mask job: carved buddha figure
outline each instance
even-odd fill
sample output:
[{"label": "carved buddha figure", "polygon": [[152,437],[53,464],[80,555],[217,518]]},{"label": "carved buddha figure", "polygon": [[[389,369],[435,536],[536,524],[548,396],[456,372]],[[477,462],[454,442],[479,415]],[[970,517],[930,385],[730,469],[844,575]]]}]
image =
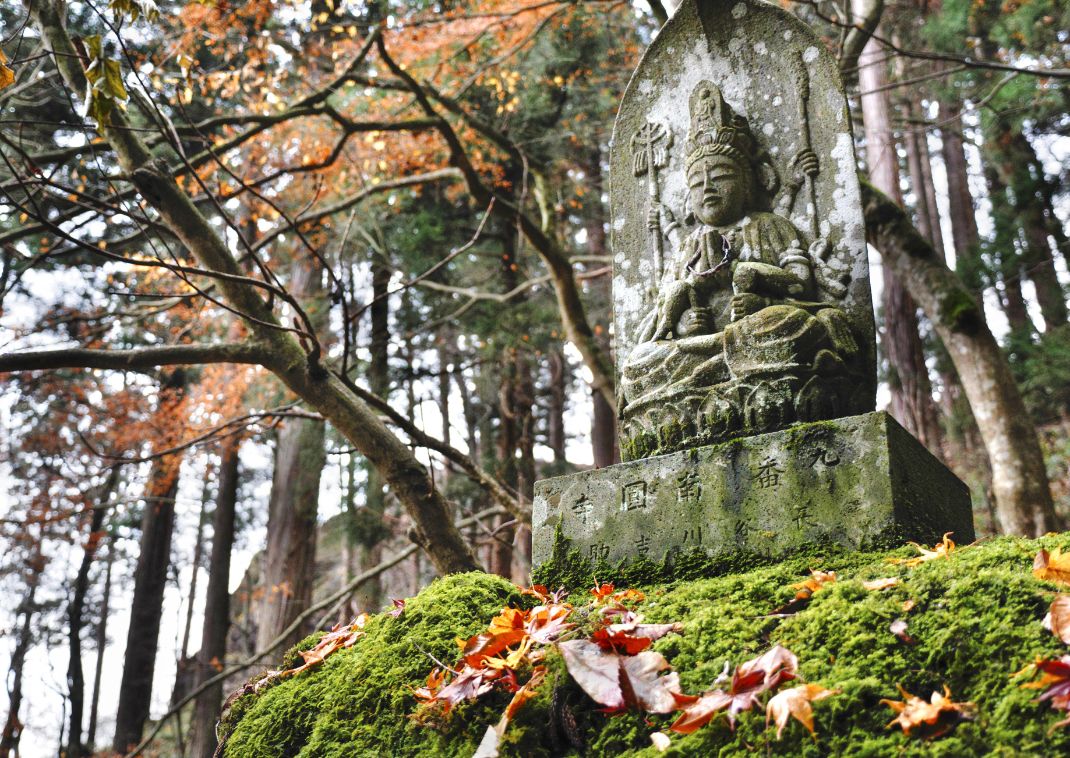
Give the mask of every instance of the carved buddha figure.
[{"label": "carved buddha figure", "polygon": [[831,251],[826,240],[817,238],[804,250],[802,235],[785,216],[806,176],[818,173],[816,155],[805,149],[793,161],[796,176],[782,194],[777,213],[766,210],[777,188],[776,174],[751,135],[745,120],[733,113],[714,84],[705,80],[696,87],[690,99],[690,124],[685,161],[689,206],[683,215],[691,230],[687,233],[670,210],[653,203],[647,223],[653,235],[665,235],[670,243],[654,304],[640,322],[636,345],[623,361],[619,411],[626,430],[665,436],[664,424],[689,426],[688,436],[696,434],[712,442],[742,433],[759,433],[798,420],[828,417],[836,412],[835,389],[817,378],[842,377],[852,372],[860,353],[845,313],[833,302],[844,296],[848,265]]}]

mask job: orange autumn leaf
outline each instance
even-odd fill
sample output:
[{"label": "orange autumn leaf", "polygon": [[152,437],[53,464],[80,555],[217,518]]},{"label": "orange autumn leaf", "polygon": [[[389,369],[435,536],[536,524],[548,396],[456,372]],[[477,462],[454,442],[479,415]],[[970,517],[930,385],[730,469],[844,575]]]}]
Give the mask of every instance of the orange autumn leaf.
[{"label": "orange autumn leaf", "polygon": [[530,679],[519,689],[514,694],[505,711],[504,717],[510,720],[515,717],[516,712],[529,700],[536,695],[535,690],[541,683],[545,677],[546,669],[544,666],[536,666],[532,671]]},{"label": "orange autumn leaf", "polygon": [[1053,551],[1040,550],[1035,558],[1033,566],[1033,573],[1039,580],[1050,581],[1070,586],[1070,554],[1063,554],[1061,548],[1056,547]]},{"label": "orange autumn leaf", "polygon": [[1070,595],[1061,594],[1056,596],[1052,602],[1048,613],[1044,620],[1044,626],[1065,644],[1070,644]]},{"label": "orange autumn leaf", "polygon": [[899,691],[904,698],[903,702],[883,699],[879,702],[892,708],[898,714],[888,725],[888,729],[898,724],[906,735],[913,734],[924,739],[933,739],[946,735],[956,727],[961,721],[974,719],[976,712],[976,706],[970,702],[957,703],[952,701],[949,688],[945,685],[943,693],[933,692],[928,702],[907,692],[900,687]]},{"label": "orange autumn leaf", "polygon": [[889,558],[888,562],[896,564],[902,564],[912,568],[929,561],[941,558],[948,558],[956,548],[954,541],[950,539],[952,532],[944,533],[942,540],[931,549],[913,542],[907,543],[919,551],[920,555],[912,558]]},{"label": "orange autumn leaf", "polygon": [[[1033,677],[1039,671],[1042,675],[1040,680],[1023,684],[1022,688],[1046,690],[1039,698],[1038,702],[1049,701],[1053,709],[1070,713],[1070,655],[1065,655],[1055,659],[1038,659],[1017,674],[1021,674],[1031,670]],[[1070,725],[1070,715],[1066,718],[1052,725],[1051,730]]]},{"label": "orange autumn leaf", "polygon": [[488,627],[488,633],[494,635],[509,634],[518,631],[523,631],[527,622],[527,613],[521,610],[507,607],[502,609],[502,611],[499,615],[494,617]]},{"label": "orange autumn leaf", "polygon": [[785,690],[779,692],[770,699],[766,707],[767,725],[771,719],[777,726],[777,739],[781,738],[782,732],[788,722],[789,718],[794,718],[798,721],[813,735],[815,734],[813,719],[812,703],[840,693],[840,690],[829,690],[818,684],[805,684]]},{"label": "orange autumn leaf", "polygon": [[735,718],[738,714],[760,704],[757,696],[775,689],[781,684],[795,678],[798,666],[797,657],[783,646],[776,645],[761,656],[739,665],[733,674],[729,690],[714,689],[698,697],[676,695],[678,706],[683,712],[671,726],[671,730],[679,733],[688,734],[707,724],[722,710],[726,710],[730,726],[734,728]]},{"label": "orange autumn leaf", "polygon": [[524,661],[531,647],[533,640],[529,637],[525,636],[518,647],[514,650],[510,650],[504,658],[499,656],[488,656],[482,660],[482,666],[497,670],[506,670],[504,669],[516,670]]},{"label": "orange autumn leaf", "polygon": [[0,50],[0,89],[3,89],[15,83],[15,72],[7,65],[8,60],[5,54]]},{"label": "orange autumn leaf", "polygon": [[803,581],[792,585],[792,589],[796,590],[796,600],[808,599],[828,585],[836,582],[837,577],[835,571],[823,571],[814,569],[810,569],[811,573],[811,577]]},{"label": "orange autumn leaf", "polygon": [[417,688],[411,688],[414,696],[422,702],[429,703],[436,700],[437,694],[444,684],[445,678],[445,670],[440,668],[435,668],[429,674],[423,687]]},{"label": "orange autumn leaf", "polygon": [[597,584],[590,592],[596,599],[600,601],[612,595],[615,589],[613,584],[609,583]]}]

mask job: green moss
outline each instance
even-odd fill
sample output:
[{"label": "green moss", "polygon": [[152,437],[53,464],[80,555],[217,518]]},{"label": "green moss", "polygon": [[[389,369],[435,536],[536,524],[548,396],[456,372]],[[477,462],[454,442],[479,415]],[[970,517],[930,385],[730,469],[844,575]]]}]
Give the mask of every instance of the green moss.
[{"label": "green moss", "polygon": [[[779,743],[759,713],[744,713],[734,734],[721,719],[689,736],[673,735],[669,756],[743,756],[758,751],[781,755],[930,756],[1070,754],[1070,730],[1047,731],[1059,717],[1009,676],[1041,655],[1058,655],[1067,649],[1040,624],[1055,588],[1032,577],[1030,566],[1039,546],[1070,548],[1070,534],[1033,541],[1003,538],[956,551],[950,559],[932,561],[913,568],[887,563],[888,553],[825,553],[722,576],[645,587],[648,599],[640,608],[650,622],[681,621],[685,630],[655,644],[680,673],[685,692],[707,690],[727,662],[734,665],[779,642],[798,654],[804,679],[842,690],[841,694],[814,705],[818,739],[813,741],[798,724],[789,725]],[[457,658],[453,638],[481,630],[503,604],[520,600],[510,585],[494,577],[468,573],[437,582],[408,603],[402,618],[376,617],[358,646],[330,657],[320,668],[270,689],[246,709],[227,748],[227,756],[471,755],[488,725],[496,721],[509,696],[502,694],[459,707],[444,723],[420,723],[412,718],[418,707],[408,688],[420,685],[433,664],[424,651],[450,663]],[[923,697],[947,684],[956,700],[976,702],[979,717],[940,741],[922,742],[885,727],[893,714],[879,699],[898,698],[897,685]],[[630,714],[607,719],[572,690],[577,722],[585,740],[584,755],[657,755],[650,746],[649,733],[667,727],[673,717]],[[501,755],[550,756],[550,691],[566,681],[558,657],[549,655],[550,679],[507,731]],[[792,586],[812,567],[838,571],[839,581],[819,593],[805,610],[787,619],[770,618],[767,614],[793,596]],[[884,591],[865,591],[860,582],[886,576],[902,577],[901,585]],[[916,645],[904,645],[887,628],[896,618],[905,618]],[[894,553],[905,557],[915,551],[906,547]]]}]

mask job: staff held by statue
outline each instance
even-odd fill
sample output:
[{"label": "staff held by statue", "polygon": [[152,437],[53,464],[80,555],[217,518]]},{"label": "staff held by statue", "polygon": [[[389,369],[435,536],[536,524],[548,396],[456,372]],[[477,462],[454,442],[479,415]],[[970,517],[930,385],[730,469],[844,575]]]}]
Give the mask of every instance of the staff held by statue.
[{"label": "staff held by statue", "polygon": [[[646,176],[651,207],[656,208],[660,207],[660,190],[658,178],[658,171],[667,166],[669,150],[672,144],[672,133],[661,124],[656,122],[647,122],[631,137],[631,146],[633,154],[633,170],[636,177]],[[655,288],[662,278],[664,256],[663,235],[659,219],[652,227],[655,274],[653,281]]]}]

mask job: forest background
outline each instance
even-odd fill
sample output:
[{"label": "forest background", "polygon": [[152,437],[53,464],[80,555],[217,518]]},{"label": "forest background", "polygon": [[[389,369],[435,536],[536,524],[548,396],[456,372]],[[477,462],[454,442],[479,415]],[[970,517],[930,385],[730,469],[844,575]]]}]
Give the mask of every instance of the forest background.
[{"label": "forest background", "polygon": [[[672,10],[672,2],[493,0],[458,2],[210,0],[203,2],[0,0],[0,593],[7,706],[0,755],[78,755],[152,742],[166,754],[211,756],[221,696],[304,634],[413,594],[439,573],[480,567],[524,582],[529,572],[529,504],[535,479],[616,461],[606,171],[612,116],[637,59]],[[1067,309],[1070,9],[1057,0],[786,1],[782,4],[814,27],[837,56],[849,91],[862,170],[882,355],[880,403],[971,485],[979,533],[1042,534],[1070,518],[1070,328]]]}]

